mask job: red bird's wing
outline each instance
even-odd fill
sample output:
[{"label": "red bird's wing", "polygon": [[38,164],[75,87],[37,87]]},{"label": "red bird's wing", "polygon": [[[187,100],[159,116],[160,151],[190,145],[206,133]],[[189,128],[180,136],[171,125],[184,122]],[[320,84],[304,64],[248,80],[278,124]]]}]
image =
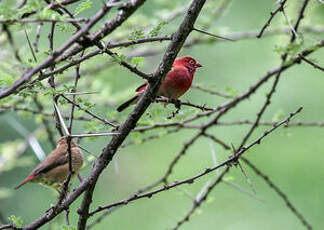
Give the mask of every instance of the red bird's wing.
[{"label": "red bird's wing", "polygon": [[148,82],[144,83],[137,88],[136,89],[135,91],[137,92],[141,92],[146,88],[148,83],[146,83]]},{"label": "red bird's wing", "polygon": [[193,77],[192,73],[189,72],[185,67],[181,66],[173,66],[173,67],[168,73],[159,89],[159,95],[161,96],[165,96],[171,98],[177,99],[183,95],[190,87],[192,83]]}]

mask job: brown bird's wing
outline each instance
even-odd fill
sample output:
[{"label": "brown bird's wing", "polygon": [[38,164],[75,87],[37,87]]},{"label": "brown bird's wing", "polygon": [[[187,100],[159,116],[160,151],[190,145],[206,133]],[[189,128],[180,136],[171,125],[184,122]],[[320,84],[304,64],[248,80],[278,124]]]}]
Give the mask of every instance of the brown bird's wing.
[{"label": "brown bird's wing", "polygon": [[33,170],[32,174],[37,175],[43,173],[45,173],[57,167],[65,164],[68,162],[68,158],[65,150],[64,152],[58,153],[55,154],[55,156],[50,154],[46,159],[42,162]]}]

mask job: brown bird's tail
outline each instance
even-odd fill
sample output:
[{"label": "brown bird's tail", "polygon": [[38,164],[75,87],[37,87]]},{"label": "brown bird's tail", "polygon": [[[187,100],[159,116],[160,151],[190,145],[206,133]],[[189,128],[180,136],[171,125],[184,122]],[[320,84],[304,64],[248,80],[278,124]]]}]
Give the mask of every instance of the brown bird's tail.
[{"label": "brown bird's tail", "polygon": [[19,188],[26,183],[31,180],[35,178],[37,176],[33,174],[28,177],[17,186],[13,189],[18,189]]},{"label": "brown bird's tail", "polygon": [[120,112],[122,111],[132,104],[138,99],[139,95],[137,95],[133,97],[122,104],[117,108],[117,111]]}]

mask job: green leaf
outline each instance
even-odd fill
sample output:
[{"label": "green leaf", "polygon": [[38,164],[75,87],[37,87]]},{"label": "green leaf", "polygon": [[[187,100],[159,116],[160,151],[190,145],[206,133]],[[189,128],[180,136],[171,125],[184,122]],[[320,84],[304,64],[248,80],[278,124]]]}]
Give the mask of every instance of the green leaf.
[{"label": "green leaf", "polygon": [[71,225],[67,226],[65,225],[61,228],[64,230],[75,230],[78,229],[74,226]]},{"label": "green leaf", "polygon": [[113,60],[113,62],[119,63],[119,64],[124,61],[126,60],[126,56],[122,54],[120,55],[114,54],[116,55],[111,56]]},{"label": "green leaf", "polygon": [[86,0],[86,1],[80,3],[75,10],[74,16],[76,16],[82,12],[90,8],[92,7],[90,6],[94,3],[90,0]]},{"label": "green leaf", "polygon": [[45,8],[41,11],[40,15],[39,15],[41,19],[57,19],[55,20],[61,19],[61,16],[56,12],[46,7],[47,8]]},{"label": "green leaf", "polygon": [[164,25],[168,24],[168,22],[164,21],[161,22],[150,31],[149,34],[150,37],[155,37],[159,35],[160,31]]},{"label": "green leaf", "polygon": [[133,31],[132,31],[130,35],[129,34],[129,39],[131,40],[135,40],[140,39],[145,37],[145,35],[142,29],[137,29]]},{"label": "green leaf", "polygon": [[59,30],[63,32],[73,33],[77,30],[70,24],[59,24],[61,23],[57,24],[57,26],[59,29]]},{"label": "green leaf", "polygon": [[136,66],[137,66],[143,62],[144,58],[145,57],[134,57],[131,59],[131,63]]},{"label": "green leaf", "polygon": [[22,227],[23,223],[22,219],[20,218],[22,217],[17,217],[13,215],[10,215],[12,216],[8,217],[9,221],[13,223],[14,226],[18,227]]},{"label": "green leaf", "polygon": [[280,110],[278,111],[273,115],[272,120],[274,122],[278,122],[282,120],[284,116],[284,114],[283,110]]},{"label": "green leaf", "polygon": [[13,84],[14,80],[13,76],[8,75],[4,75],[6,76],[3,76],[2,81],[1,79],[0,85],[3,84],[7,86],[9,86]]}]

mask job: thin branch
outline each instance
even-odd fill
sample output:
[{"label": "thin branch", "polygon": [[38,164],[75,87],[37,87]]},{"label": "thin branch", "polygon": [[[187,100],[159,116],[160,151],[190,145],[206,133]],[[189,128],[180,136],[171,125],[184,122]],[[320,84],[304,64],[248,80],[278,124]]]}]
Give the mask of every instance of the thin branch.
[{"label": "thin branch", "polygon": [[247,164],[251,169],[267,183],[283,200],[287,206],[291,211],[301,222],[307,229],[311,230],[312,228],[312,226],[310,224],[304,217],[295,207],[289,200],[286,194],[277,186],[271,181],[269,177],[262,172],[253,164],[246,158],[245,157],[241,157],[241,160]]},{"label": "thin branch", "polygon": [[82,134],[71,134],[70,136],[73,138],[78,138],[91,137],[106,136],[117,135],[121,133],[115,132],[107,132],[105,133],[98,133]]},{"label": "thin branch", "polygon": [[34,49],[35,47],[35,51],[37,54],[38,50],[38,45],[40,37],[41,30],[44,24],[42,23],[43,22],[39,23],[37,27],[35,41],[33,43]]},{"label": "thin branch", "polygon": [[233,96],[220,92],[212,90],[207,89],[200,86],[196,84],[192,85],[191,87],[202,91],[208,93],[212,95],[216,95],[224,98],[234,98]]},{"label": "thin branch", "polygon": [[101,118],[92,112],[84,108],[67,97],[65,95],[61,94],[61,98],[62,97],[68,102],[75,105],[77,107],[81,110],[85,112],[91,116],[92,117],[102,122],[107,125],[114,127],[116,127],[119,125],[114,124],[111,122],[103,118]]},{"label": "thin branch", "polygon": [[[275,125],[273,127],[266,131],[260,136],[248,145],[237,150],[228,160],[224,161],[217,165],[210,168],[207,168],[202,172],[192,177],[179,181],[174,182],[170,184],[165,185],[162,187],[147,193],[141,194],[136,193],[128,198],[126,199],[103,206],[99,206],[98,208],[88,214],[91,216],[101,211],[122,205],[126,205],[130,202],[140,199],[145,198],[150,198],[156,194],[184,184],[191,184],[195,182],[195,180],[220,168],[226,166],[231,166],[233,162],[235,162],[248,150],[254,146],[261,143],[262,140],[276,129],[284,124],[288,124],[292,118],[302,110],[301,106],[299,109],[294,112],[290,113],[288,117]],[[228,171],[225,170],[224,173]]]},{"label": "thin branch", "polygon": [[4,24],[8,25],[17,23],[21,24],[34,23],[43,23],[50,22],[48,23],[57,22],[76,22],[80,23],[81,22],[88,23],[90,19],[86,18],[73,18],[59,19],[55,19],[49,18],[47,19],[0,19],[0,24]]},{"label": "thin branch", "polygon": [[[78,31],[67,41],[58,49],[46,58],[42,63],[23,74],[23,75],[20,79],[16,81],[10,86],[0,91],[0,99],[6,97],[10,95],[14,92],[21,86],[26,83],[30,81],[33,76],[43,69],[48,67],[52,65],[54,61],[79,39],[81,37],[89,31],[100,19],[104,17],[107,12],[112,7],[104,7],[97,12],[83,28]],[[145,0],[139,0],[135,1],[124,3],[126,5],[131,4],[132,7],[127,8],[124,12],[128,14],[128,16],[136,10]],[[124,18],[119,15],[117,16],[124,20],[128,17]],[[115,28],[121,24],[117,23]]]},{"label": "thin branch", "polygon": [[287,21],[292,33],[293,33],[295,37],[298,37],[298,35],[295,29],[292,24],[290,19],[287,14],[286,14],[284,9],[282,9],[282,13],[284,16],[286,20]]},{"label": "thin branch", "polygon": [[259,33],[256,37],[259,38],[261,38],[262,35],[266,29],[270,24],[272,20],[278,12],[282,11],[284,8],[284,6],[287,0],[279,0],[279,5],[280,3],[279,7],[275,10],[270,12],[270,17],[264,25]]},{"label": "thin branch", "polygon": [[299,55],[300,58],[307,63],[313,66],[313,67],[322,71],[324,71],[324,68],[313,62],[301,55]]},{"label": "thin branch", "polygon": [[31,44],[30,40],[26,31],[27,30],[24,30],[27,41],[30,49],[35,62],[37,62],[37,59],[34,51]]},{"label": "thin branch", "polygon": [[66,125],[65,124],[64,120],[57,105],[55,101],[54,102],[54,107],[57,114],[60,122],[63,127],[63,131],[64,130],[66,135],[70,136],[70,133]]},{"label": "thin branch", "polygon": [[229,41],[235,41],[235,40],[228,38],[218,35],[213,34],[206,31],[200,30],[202,29],[193,28],[193,30],[203,34],[205,34],[215,38],[221,39]]},{"label": "thin branch", "polygon": [[228,165],[223,171],[217,178],[214,182],[207,187],[205,192],[202,196],[198,196],[199,194],[197,195],[192,207],[188,213],[179,221],[178,221],[176,225],[172,230],[177,230],[183,223],[188,222],[190,218],[194,213],[201,205],[202,203],[206,201],[208,196],[210,193],[216,186],[218,184],[222,181],[223,176],[229,171],[230,167]]},{"label": "thin branch", "polygon": [[196,105],[189,102],[182,102],[182,101],[178,99],[179,100],[170,100],[169,98],[165,98],[159,97],[161,98],[156,98],[155,101],[156,102],[164,103],[169,104],[174,104],[176,106],[180,105],[180,106],[184,105],[185,106],[194,107],[192,108],[197,108],[203,111],[213,111],[216,109],[207,107],[204,105]]}]

